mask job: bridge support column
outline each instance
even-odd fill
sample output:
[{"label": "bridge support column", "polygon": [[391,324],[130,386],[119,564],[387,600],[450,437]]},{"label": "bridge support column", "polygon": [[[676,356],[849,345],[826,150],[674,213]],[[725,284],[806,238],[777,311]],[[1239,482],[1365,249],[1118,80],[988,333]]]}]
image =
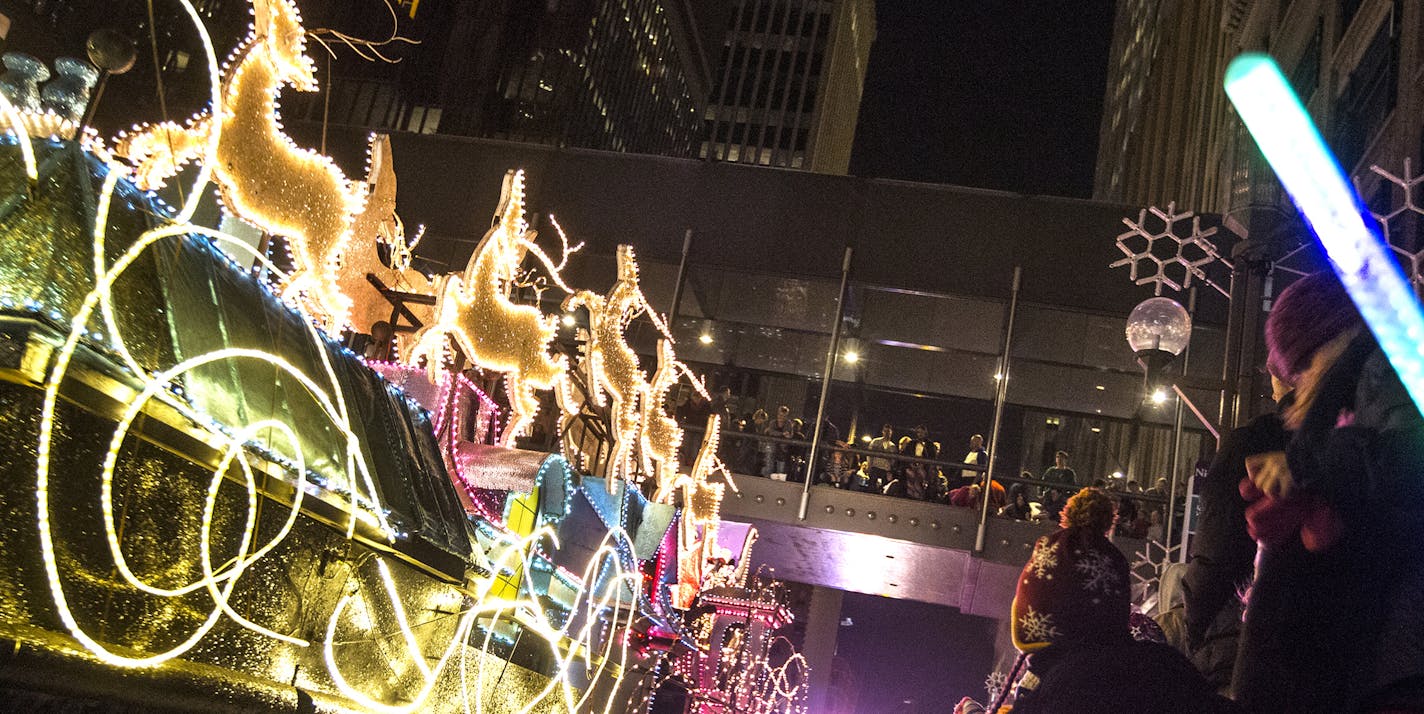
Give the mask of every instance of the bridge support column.
[{"label": "bridge support column", "polygon": [[831,681],[841,617],[843,592],[820,586],[814,588],[810,605],[808,609],[803,652],[810,670],[808,712],[832,712]]}]

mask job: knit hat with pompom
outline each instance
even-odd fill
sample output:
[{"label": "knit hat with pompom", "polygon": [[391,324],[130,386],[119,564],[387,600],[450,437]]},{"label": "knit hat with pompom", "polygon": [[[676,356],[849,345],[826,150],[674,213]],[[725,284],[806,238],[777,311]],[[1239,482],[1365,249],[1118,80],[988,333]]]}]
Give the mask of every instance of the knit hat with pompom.
[{"label": "knit hat with pompom", "polygon": [[1099,509],[1074,507],[1074,500],[1083,506],[1094,498],[1083,494],[1097,489],[1086,489],[1071,500],[1065,511],[1063,529],[1038,539],[1029,560],[1020,575],[1012,608],[1011,636],[1016,647],[1027,654],[1054,644],[1093,641],[1126,637],[1129,631],[1130,602],[1129,569],[1126,557],[1104,536],[1104,530],[1112,525],[1110,514],[1105,525]]}]

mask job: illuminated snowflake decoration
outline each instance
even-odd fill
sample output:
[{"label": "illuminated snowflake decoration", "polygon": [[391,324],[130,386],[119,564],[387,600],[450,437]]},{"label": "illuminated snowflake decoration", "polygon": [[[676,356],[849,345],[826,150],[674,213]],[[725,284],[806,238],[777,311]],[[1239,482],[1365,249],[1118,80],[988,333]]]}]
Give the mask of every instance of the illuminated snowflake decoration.
[{"label": "illuminated snowflake decoration", "polygon": [[1058,552],[1059,544],[1048,545],[1048,538],[1040,538],[1036,544],[1030,559],[1029,566],[1034,576],[1043,579],[1051,579],[1051,569],[1058,565]]},{"label": "illuminated snowflake decoration", "polygon": [[1147,541],[1143,549],[1135,553],[1129,569],[1132,580],[1131,591],[1132,601],[1138,604],[1144,613],[1149,613],[1156,607],[1161,577],[1167,566],[1175,561],[1181,545],[1167,546],[1155,540]]},{"label": "illuminated snowflake decoration", "polygon": [[1005,672],[997,670],[988,675],[985,681],[985,686],[988,696],[988,702],[996,702],[1008,684],[1008,678]]},{"label": "illuminated snowflake decoration", "polygon": [[1084,588],[1090,592],[1096,592],[1109,595],[1120,589],[1123,584],[1118,575],[1114,570],[1112,561],[1106,554],[1094,551],[1083,555],[1075,564],[1075,569],[1084,576]]},{"label": "illuminated snowflake decoration", "polygon": [[1403,197],[1402,202],[1392,204],[1391,211],[1382,214],[1371,211],[1371,215],[1378,221],[1385,239],[1407,270],[1411,281],[1417,291],[1424,289],[1424,239],[1424,208],[1416,200],[1416,190],[1424,181],[1424,175],[1413,176],[1410,158],[1403,161],[1403,176],[1397,176],[1376,165],[1370,167],[1371,172],[1398,188]]},{"label": "illuminated snowflake decoration", "polygon": [[1043,642],[1050,641],[1061,634],[1054,624],[1052,615],[1035,612],[1032,607],[1028,607],[1019,619],[1019,629],[1022,639],[1026,642]]},{"label": "illuminated snowflake decoration", "polygon": [[[1161,296],[1164,286],[1179,292],[1190,287],[1194,278],[1226,296],[1230,294],[1206,274],[1204,267],[1218,261],[1230,267],[1230,263],[1222,257],[1209,238],[1217,233],[1217,227],[1203,228],[1199,217],[1192,212],[1177,213],[1173,202],[1164,210],[1154,206],[1141,210],[1136,220],[1122,218],[1123,223],[1130,229],[1116,237],[1116,245],[1125,257],[1110,264],[1110,268],[1129,266],[1129,279],[1138,285],[1154,285],[1154,295]],[[1184,236],[1177,231],[1183,224],[1189,230]],[[1144,275],[1144,266],[1152,271]]]}]

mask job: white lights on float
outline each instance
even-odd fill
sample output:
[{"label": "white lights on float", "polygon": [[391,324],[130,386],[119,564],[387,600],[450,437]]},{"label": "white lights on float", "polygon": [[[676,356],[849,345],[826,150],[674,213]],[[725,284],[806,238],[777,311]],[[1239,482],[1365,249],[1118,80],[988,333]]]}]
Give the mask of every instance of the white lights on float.
[{"label": "white lights on float", "polygon": [[15,135],[21,154],[27,178],[31,186],[38,182],[38,167],[30,137],[26,127],[26,123],[22,115],[7,98],[0,94],[0,110],[5,116],[8,121],[10,131]]},{"label": "white lights on float", "polygon": [[[523,704],[520,713],[533,712],[553,696],[562,701],[565,711],[611,711],[616,686],[608,687],[608,698],[600,704],[592,701],[598,680],[607,674],[612,663],[622,671],[628,661],[626,633],[637,613],[634,607],[619,607],[620,593],[627,592],[635,603],[640,599],[642,579],[638,571],[624,568],[622,551],[631,547],[631,539],[621,528],[607,532],[577,582],[571,616],[556,626],[538,595],[528,590],[528,578],[515,598],[494,597],[493,578],[477,581],[475,592],[465,592],[469,605],[460,611],[460,619],[434,666],[428,665],[413,629],[430,623],[411,624],[389,568],[378,558],[378,572],[407,651],[420,673],[420,688],[401,705],[376,700],[344,677],[336,652],[338,627],[358,595],[351,592],[342,597],[327,623],[323,653],[329,674],[340,693],[368,709],[386,714],[404,714],[423,710],[456,651],[461,700],[465,711],[484,712],[487,697],[485,669],[496,657],[490,653],[501,621],[544,643],[554,663],[554,674],[543,689]],[[499,553],[490,564],[491,572],[533,569],[539,542],[559,543],[551,528],[543,527],[524,537],[499,534],[495,547]],[[605,637],[600,635],[601,613],[622,611]],[[582,693],[575,689],[570,678],[576,673],[589,684]],[[471,688],[469,657],[471,650],[479,654]],[[353,623],[366,632],[371,626],[368,619]],[[479,629],[484,631],[477,644],[471,641]]]},{"label": "white lights on float", "polygon": [[474,366],[504,374],[510,406],[509,420],[501,437],[501,445],[509,446],[533,420],[540,406],[537,391],[550,389],[560,380],[567,367],[567,360],[548,353],[558,329],[555,317],[545,315],[535,306],[514,304],[509,294],[529,241],[524,205],[523,172],[512,172],[506,176],[496,222],[477,246],[463,275],[447,275],[437,282],[434,322],[417,332],[404,359],[413,365],[423,358],[433,375],[444,369],[449,341],[453,341]]},{"label": "white lights on float", "polygon": [[[223,621],[291,646],[309,646],[309,641],[250,620],[231,601],[240,581],[291,536],[308,496],[334,503],[345,512],[348,538],[359,528],[393,542],[398,535],[385,514],[334,364],[330,341],[315,324],[302,323],[319,365],[305,372],[279,353],[236,347],[214,350],[149,370],[134,355],[121,329],[113,287],[148,249],[163,240],[198,234],[252,254],[317,321],[330,328],[346,324],[351,280],[364,282],[367,271],[386,276],[370,261],[372,239],[390,246],[396,271],[418,290],[423,284],[409,272],[412,246],[392,208],[395,188],[388,143],[373,143],[367,190],[352,185],[328,158],[295,146],[281,129],[275,95],[282,86],[315,87],[299,16],[291,0],[254,0],[255,29],[222,83],[213,45],[190,0],[178,0],[197,26],[213,80],[211,113],[187,123],[147,127],[120,141],[120,153],[136,163],[131,169],[111,163],[96,202],[92,260],[93,286],[72,316],[43,384],[35,484],[40,553],[55,610],[68,633],[100,662],[119,667],[155,667],[187,653]],[[574,594],[574,617],[550,610],[526,577],[514,598],[497,598],[492,577],[461,587],[459,622],[438,659],[425,657],[416,630],[434,624],[403,602],[390,566],[375,556],[382,590],[420,685],[393,705],[343,677],[335,635],[342,626],[372,626],[368,610],[387,606],[372,592],[346,594],[331,612],[321,645],[328,673],[337,690],[361,707],[384,712],[420,712],[457,651],[466,709],[482,710],[485,678],[471,691],[465,676],[467,654],[477,648],[484,668],[499,621],[545,641],[556,664],[554,679],[523,711],[557,699],[568,711],[611,711],[613,700],[594,702],[594,685],[580,693],[570,680],[598,680],[627,662],[628,637],[643,587],[628,534],[616,527],[607,533],[580,579],[557,569],[553,575]],[[61,390],[71,379],[83,342],[102,338],[132,379],[117,391],[117,422],[101,462],[99,504],[116,579],[146,596],[171,599],[206,593],[212,608],[180,642],[140,653],[102,642],[84,629],[91,616],[64,588],[76,574],[61,570],[64,526],[49,493],[57,478]],[[651,476],[664,503],[681,490],[691,534],[686,555],[702,564],[715,544],[717,514],[724,486],[707,482],[722,467],[716,458],[720,422],[713,419],[689,474],[680,474],[677,453],[685,434],[666,413],[667,396],[689,369],[676,359],[667,327],[642,294],[631,248],[620,248],[620,280],[606,298],[581,292],[597,330],[585,365],[595,401],[614,397],[621,477]],[[496,221],[462,273],[440,281],[434,318],[409,351],[439,373],[452,340],[475,367],[505,375],[512,410],[501,440],[508,445],[536,417],[539,391],[558,386],[561,406],[571,403],[566,359],[550,354],[559,319],[511,299],[526,256],[543,266],[548,283],[573,295],[561,274],[574,247],[556,221],[563,256],[556,262],[536,244],[525,220],[522,173],[508,176]],[[115,501],[123,448],[137,437],[131,427],[160,407],[174,410],[191,423],[181,425],[217,451],[196,531],[178,534],[198,542],[200,573],[173,584],[143,572],[123,554],[123,516]],[[309,396],[341,443],[335,473],[311,474],[298,432],[313,426],[275,419],[222,425],[182,394],[181,379],[191,371],[226,363],[266,364],[298,398]],[[166,180],[192,159],[198,162],[194,188],[171,220],[143,233],[110,264],[107,241],[114,195],[129,176],[150,187]],[[228,210],[268,232],[289,238],[296,266],[290,276],[241,239],[190,223],[207,183],[215,178]],[[260,537],[258,470],[281,465],[294,488],[275,533]],[[500,534],[491,572],[534,567],[540,543],[558,543],[544,526],[525,538]],[[657,373],[648,381],[627,341],[628,322],[645,313],[662,335]],[[447,371],[435,383],[444,397],[466,388],[480,396],[480,414],[495,414],[494,404],[464,376]],[[17,136],[29,179],[38,177],[33,145],[13,107],[0,105]],[[225,483],[248,507],[229,534],[217,502]],[[458,405],[435,413],[435,432],[455,433],[461,421]],[[228,535],[236,535],[236,553],[218,551]],[[483,627],[483,647],[472,648],[470,639]],[[693,378],[692,387],[706,398],[705,386]]]},{"label": "white lights on float", "polygon": [[[287,238],[296,267],[284,288],[284,296],[305,305],[326,327],[338,330],[349,322],[350,301],[337,286],[341,257],[349,241],[353,221],[364,205],[364,192],[353,186],[330,158],[297,146],[283,131],[275,102],[282,87],[290,85],[301,91],[316,91],[314,66],[305,52],[306,34],[296,7],[288,0],[253,0],[254,26],[225,85],[219,82],[210,40],[202,30],[205,50],[212,58],[215,87],[211,114],[194,118],[185,126],[169,123],[140,128],[117,141],[116,153],[136,163],[139,187],[152,188],[172,177],[185,162],[200,159],[200,179],[176,221],[189,221],[211,173],[216,179],[226,206],[237,215],[266,232]],[[195,20],[189,0],[181,0]]]}]

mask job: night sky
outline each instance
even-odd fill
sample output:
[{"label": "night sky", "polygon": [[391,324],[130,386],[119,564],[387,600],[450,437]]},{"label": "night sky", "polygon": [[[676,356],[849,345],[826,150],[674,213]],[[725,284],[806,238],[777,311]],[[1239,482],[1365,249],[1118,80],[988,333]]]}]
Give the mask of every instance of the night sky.
[{"label": "night sky", "polygon": [[1079,0],[1069,3],[1046,0],[877,0],[877,37],[870,60],[850,172],[858,176],[945,183],[1035,194],[1089,197],[1091,190],[1113,17],[1112,0]]},{"label": "night sky", "polygon": [[[1035,194],[1090,197],[1114,12],[1112,0],[1045,1],[877,0],[878,37],[872,51],[850,171],[853,175],[951,184]],[[948,712],[963,694],[983,698],[982,682],[992,664],[993,624],[948,608],[847,593],[841,614],[856,623],[839,631],[838,654],[849,662],[859,683],[858,714],[897,714],[901,712]]]}]

